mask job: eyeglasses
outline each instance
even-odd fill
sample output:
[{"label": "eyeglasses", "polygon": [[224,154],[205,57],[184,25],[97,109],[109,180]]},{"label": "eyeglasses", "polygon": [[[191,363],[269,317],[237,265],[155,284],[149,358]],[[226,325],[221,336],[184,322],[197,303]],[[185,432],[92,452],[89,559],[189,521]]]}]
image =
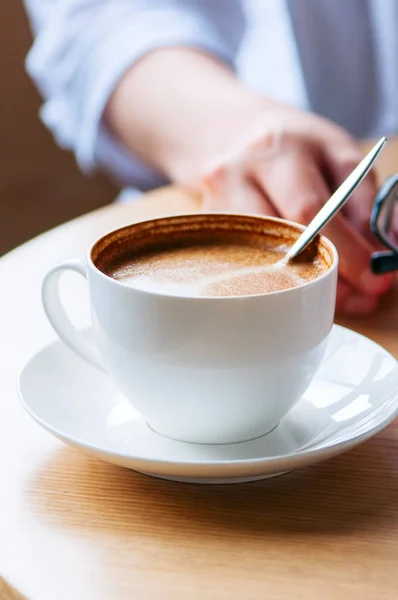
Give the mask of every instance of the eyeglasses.
[{"label": "eyeglasses", "polygon": [[373,233],[384,246],[390,250],[387,251],[377,252],[372,255],[371,262],[371,268],[374,273],[379,274],[390,272],[398,269],[398,175],[394,175],[387,180],[380,189],[376,197],[374,205],[371,213],[370,226]]}]

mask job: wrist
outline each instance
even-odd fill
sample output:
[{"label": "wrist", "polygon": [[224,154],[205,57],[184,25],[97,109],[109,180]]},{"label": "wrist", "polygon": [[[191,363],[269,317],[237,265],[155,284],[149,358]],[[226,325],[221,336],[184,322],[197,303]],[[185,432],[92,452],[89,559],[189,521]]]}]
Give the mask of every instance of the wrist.
[{"label": "wrist", "polygon": [[243,138],[249,129],[253,116],[267,111],[267,101],[262,97],[247,89],[236,80],[236,85],[232,85],[209,99],[205,110],[201,111],[202,117],[189,134],[188,139],[185,140],[172,151],[165,153],[163,169],[171,180],[181,183],[188,183],[194,181],[203,174],[212,163],[233,150],[238,140]]}]

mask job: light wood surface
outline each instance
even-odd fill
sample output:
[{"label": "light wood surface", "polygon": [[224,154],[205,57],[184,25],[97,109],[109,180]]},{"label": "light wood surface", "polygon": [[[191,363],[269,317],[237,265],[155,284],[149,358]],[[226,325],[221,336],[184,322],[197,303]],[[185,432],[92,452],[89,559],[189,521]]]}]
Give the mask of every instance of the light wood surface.
[{"label": "light wood surface", "polygon": [[[62,444],[35,424],[24,412],[17,399],[15,381],[26,360],[43,344],[56,338],[44,316],[40,301],[40,282],[47,268],[62,257],[84,253],[91,241],[106,230],[125,223],[162,214],[197,210],[197,201],[179,190],[165,189],[153,193],[140,203],[107,207],[54,230],[15,250],[0,261],[0,585],[0,600],[23,597],[33,600],[175,600],[198,599],[237,600],[264,599],[396,599],[398,591],[398,428],[396,423],[352,452],[322,464],[267,481],[252,484],[207,487],[160,481],[88,458]],[[398,357],[398,295],[393,292],[373,318],[343,323],[375,339]],[[383,173],[391,173],[398,168],[398,144],[390,144],[383,155]],[[83,289],[75,315],[80,325],[88,319]]]}]

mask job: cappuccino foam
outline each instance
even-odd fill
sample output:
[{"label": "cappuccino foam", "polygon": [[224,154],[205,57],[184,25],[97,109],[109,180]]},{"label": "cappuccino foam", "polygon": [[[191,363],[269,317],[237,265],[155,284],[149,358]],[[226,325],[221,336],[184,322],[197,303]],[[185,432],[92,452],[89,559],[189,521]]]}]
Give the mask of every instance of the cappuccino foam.
[{"label": "cappuccino foam", "polygon": [[252,243],[213,240],[206,242],[156,249],[114,262],[106,271],[109,276],[130,286],[152,292],[189,296],[209,296],[218,297],[259,295],[296,287],[317,278],[327,270],[324,264],[317,259],[306,262],[279,264],[285,253],[281,248],[271,249]]}]

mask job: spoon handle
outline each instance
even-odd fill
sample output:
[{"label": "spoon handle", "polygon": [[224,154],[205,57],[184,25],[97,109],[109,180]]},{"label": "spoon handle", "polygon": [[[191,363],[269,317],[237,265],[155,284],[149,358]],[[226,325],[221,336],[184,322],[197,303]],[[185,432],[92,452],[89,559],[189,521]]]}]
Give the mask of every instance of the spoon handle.
[{"label": "spoon handle", "polygon": [[316,236],[320,231],[333,217],[341,208],[349,198],[355,189],[368,173],[372,166],[375,160],[387,141],[387,137],[382,137],[370,151],[329,199],[286,254],[285,260],[289,260],[301,253]]}]

